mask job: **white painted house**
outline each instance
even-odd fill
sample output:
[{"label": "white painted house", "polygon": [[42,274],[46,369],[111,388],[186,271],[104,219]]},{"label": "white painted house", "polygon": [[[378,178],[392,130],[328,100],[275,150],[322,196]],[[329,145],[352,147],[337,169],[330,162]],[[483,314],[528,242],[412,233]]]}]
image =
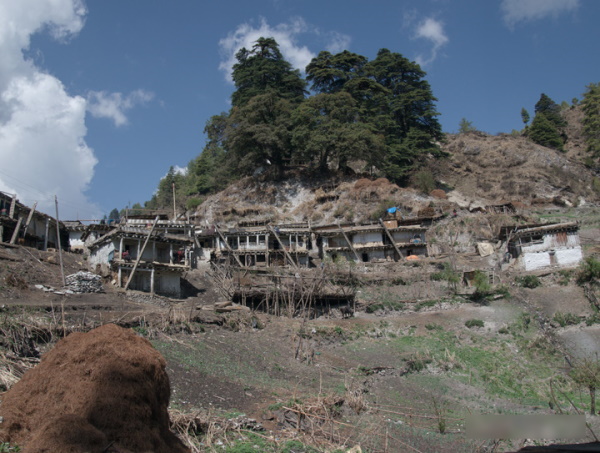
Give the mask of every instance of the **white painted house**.
[{"label": "white painted house", "polygon": [[506,238],[508,245],[508,251],[512,257],[517,259],[518,264],[526,271],[534,271],[540,269],[555,267],[575,267],[583,260],[583,253],[578,232],[579,227],[576,221],[568,223],[503,227],[503,234]]},{"label": "white painted house", "polygon": [[145,249],[143,245],[148,237],[149,229],[145,228],[120,227],[100,238],[90,245],[90,254],[88,262],[92,271],[103,275],[112,274],[119,287],[125,287],[139,258],[137,267],[129,285],[130,289],[160,294],[171,297],[181,297],[180,279],[182,274],[191,269],[194,260],[192,239],[182,235],[175,235],[158,232],[152,232]]}]

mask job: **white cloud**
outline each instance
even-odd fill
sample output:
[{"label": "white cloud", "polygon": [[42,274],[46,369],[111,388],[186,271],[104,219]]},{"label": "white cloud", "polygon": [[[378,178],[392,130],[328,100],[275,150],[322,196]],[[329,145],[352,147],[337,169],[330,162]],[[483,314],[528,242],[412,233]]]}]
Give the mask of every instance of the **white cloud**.
[{"label": "white cloud", "polygon": [[338,32],[330,32],[326,34],[328,36],[327,41],[328,41],[325,45],[325,49],[330,52],[335,54],[343,51],[348,49],[350,45],[351,39],[349,36]]},{"label": "white cloud", "polygon": [[296,18],[287,23],[279,24],[273,27],[268,24],[265,19],[261,18],[257,27],[247,23],[239,25],[235,31],[229,33],[227,37],[219,41],[219,45],[223,59],[218,68],[225,72],[226,80],[231,81],[231,73],[233,65],[237,62],[235,55],[242,46],[250,50],[259,37],[271,37],[276,40],[284,57],[294,67],[304,72],[305,68],[316,55],[306,47],[298,44],[298,37],[303,34],[310,34],[321,37],[325,42],[323,47],[332,52],[339,52],[347,48],[350,42],[350,36],[335,32],[323,32],[313,27],[308,26],[302,18]]},{"label": "white cloud", "polygon": [[153,93],[142,90],[137,90],[124,97],[122,93],[108,93],[104,91],[93,91],[88,94],[88,102],[87,109],[95,118],[107,118],[112,120],[117,127],[125,125],[129,122],[125,113],[137,105],[142,105],[153,99]]},{"label": "white cloud", "polygon": [[185,176],[186,176],[188,172],[188,168],[186,167],[181,167],[177,165],[176,164],[173,168],[175,174],[179,174]]},{"label": "white cloud", "polygon": [[542,19],[548,16],[557,16],[562,13],[576,10],[580,4],[580,0],[502,0],[501,7],[505,23],[511,28],[519,22],[524,22],[533,20]]},{"label": "white cloud", "polygon": [[23,52],[29,49],[31,35],[40,32],[49,32],[55,39],[66,40],[77,34],[83,28],[86,11],[80,0],[30,0],[8,1],[1,0],[0,7],[0,159],[3,164],[0,173],[0,190],[15,193],[25,203],[30,205],[37,199],[39,211],[54,213],[54,195],[58,195],[62,218],[74,217],[78,211],[83,215],[95,214],[100,211],[88,201],[85,192],[92,179],[97,161],[93,151],[85,142],[87,130],[85,124],[86,100],[82,97],[69,95],[60,80],[36,67],[32,61],[25,58]]},{"label": "white cloud", "polygon": [[438,52],[442,46],[443,46],[449,41],[443,29],[443,23],[432,18],[428,18],[419,23],[416,29],[415,38],[421,39],[425,39],[431,42],[432,46],[430,57],[426,58],[421,55],[417,56],[416,61],[421,65],[425,65],[433,62],[437,58]]}]

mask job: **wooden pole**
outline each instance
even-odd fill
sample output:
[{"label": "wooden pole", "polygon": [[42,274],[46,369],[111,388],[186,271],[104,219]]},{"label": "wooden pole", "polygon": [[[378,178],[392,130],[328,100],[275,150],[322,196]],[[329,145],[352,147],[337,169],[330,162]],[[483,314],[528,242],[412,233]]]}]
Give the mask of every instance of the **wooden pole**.
[{"label": "wooden pole", "polygon": [[381,218],[378,220],[391,242],[395,250],[398,255],[398,259],[400,260],[402,259],[402,255],[399,249],[395,243],[393,236],[392,236],[387,227]]},{"label": "wooden pole", "polygon": [[269,230],[273,233],[276,239],[279,243],[282,248],[282,250],[290,263],[294,268],[298,268],[298,267],[291,256],[286,250],[284,245],[280,239],[279,236],[275,230],[276,229],[273,229],[271,225],[268,225]]},{"label": "wooden pole", "polygon": [[37,201],[35,201],[33,206],[28,215],[27,220],[24,227],[23,233],[23,237],[25,237],[32,218],[37,206]]},{"label": "wooden pole", "polygon": [[343,229],[339,223],[337,224],[339,229],[343,235],[347,243],[354,254],[358,262],[362,261],[357,252],[353,246],[350,240]]},{"label": "wooden pole", "polygon": [[58,202],[56,194],[55,197],[56,218],[57,240],[59,255],[59,260],[61,269],[61,273],[63,282],[63,286],[66,286],[66,281],[64,273],[64,268],[63,264],[62,251],[60,235],[59,213],[58,212]]},{"label": "wooden pole", "polygon": [[173,217],[174,222],[177,218],[176,207],[176,196],[175,187],[175,183],[172,183],[173,199],[173,213],[174,219]]},{"label": "wooden pole", "polygon": [[9,212],[9,216],[10,218],[14,218],[16,204],[17,194],[14,194],[12,199],[10,208]]},{"label": "wooden pole", "polygon": [[127,290],[133,278],[135,271],[136,271],[145,249],[153,231],[154,231],[155,227],[159,220],[159,216],[157,215],[148,234],[142,247],[139,253],[133,268],[129,276],[126,284],[124,289]]},{"label": "wooden pole", "polygon": [[225,246],[240,266],[240,267],[244,267],[244,266],[239,258],[234,252],[229,245],[226,239],[220,231],[216,224],[215,226],[215,230],[221,238],[223,241]]},{"label": "wooden pole", "polygon": [[22,217],[19,217],[18,221],[13,232],[10,242],[10,244],[14,244],[18,235],[23,219]]}]

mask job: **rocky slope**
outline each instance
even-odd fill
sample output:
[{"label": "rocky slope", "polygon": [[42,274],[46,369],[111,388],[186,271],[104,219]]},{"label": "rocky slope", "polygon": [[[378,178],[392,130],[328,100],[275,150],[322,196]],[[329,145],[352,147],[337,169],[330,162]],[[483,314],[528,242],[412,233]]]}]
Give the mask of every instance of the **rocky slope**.
[{"label": "rocky slope", "polygon": [[374,175],[337,176],[329,178],[306,174],[300,171],[289,174],[286,180],[273,182],[262,176],[249,177],[239,181],[220,193],[210,196],[198,209],[195,215],[209,223],[217,222],[234,224],[253,221],[329,223],[339,221],[362,221],[375,220],[390,206],[400,207],[403,215],[413,216],[432,206],[439,212],[497,204],[509,201],[520,203],[523,207],[556,204],[562,206],[578,206],[600,201],[600,181],[592,170],[582,163],[586,161],[585,145],[581,132],[582,112],[577,108],[569,108],[562,113],[569,124],[566,129],[568,139],[563,152],[537,145],[526,137],[506,134],[490,135],[478,132],[449,135],[441,148],[448,154],[447,158],[430,161],[424,171],[433,174],[438,191],[425,193],[422,184],[402,188]]}]

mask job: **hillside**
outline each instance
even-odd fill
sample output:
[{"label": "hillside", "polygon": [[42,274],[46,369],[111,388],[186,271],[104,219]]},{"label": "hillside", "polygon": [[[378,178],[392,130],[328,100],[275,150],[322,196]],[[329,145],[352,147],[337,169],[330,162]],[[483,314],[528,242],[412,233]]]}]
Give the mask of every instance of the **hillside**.
[{"label": "hillside", "polygon": [[550,203],[577,205],[597,201],[598,193],[594,188],[594,174],[579,161],[581,144],[574,144],[571,151],[564,153],[537,145],[526,138],[507,135],[491,136],[479,132],[448,136],[444,149],[451,155],[447,159],[434,162],[431,166],[436,179],[442,184],[454,190],[455,200],[466,200],[483,204],[494,204],[503,201],[517,201],[526,205]]},{"label": "hillside", "polygon": [[[472,132],[447,136],[441,148],[449,157],[429,160],[422,171],[432,173],[436,186],[420,184],[413,179],[412,187],[401,187],[375,175],[337,175],[329,177],[309,174],[301,170],[290,171],[283,180],[273,181],[264,175],[248,177],[236,182],[223,191],[208,197],[193,214],[207,222],[231,223],[253,221],[330,223],[337,221],[360,221],[376,220],[387,207],[395,206],[401,209],[403,215],[416,216],[423,208],[434,207],[443,212],[515,201],[524,207],[549,205],[576,206],[597,202],[599,198],[598,181],[592,169],[585,166],[585,147],[581,133],[581,110],[574,108],[565,111],[564,115],[568,122],[566,152],[562,152],[535,144],[526,137],[503,134],[493,136],[480,132]],[[434,196],[422,190],[426,187],[428,192],[435,187],[444,191],[445,196],[438,191]]]}]

